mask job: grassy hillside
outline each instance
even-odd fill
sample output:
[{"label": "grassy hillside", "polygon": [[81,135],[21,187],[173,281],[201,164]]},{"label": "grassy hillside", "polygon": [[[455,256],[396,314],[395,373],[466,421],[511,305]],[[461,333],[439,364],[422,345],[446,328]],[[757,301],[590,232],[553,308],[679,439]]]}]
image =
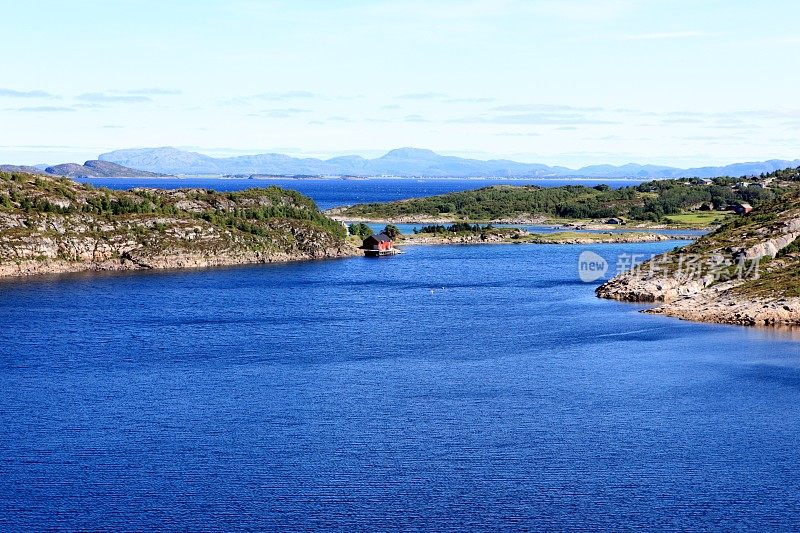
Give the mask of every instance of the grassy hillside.
[{"label": "grassy hillside", "polygon": [[273,187],[230,193],[221,193],[203,189],[114,191],[80,184],[68,179],[24,173],[0,173],[0,272],[10,276],[17,272],[64,271],[103,268],[158,268],[228,264],[347,255],[351,252],[346,241],[346,231],[341,225],[322,214],[312,200],[296,192]]},{"label": "grassy hillside", "polygon": [[[705,257],[721,257],[732,264],[728,271],[731,277],[738,276],[737,268],[748,268],[752,273],[757,265],[758,277],[746,276],[744,282],[733,289],[734,293],[764,298],[800,297],[800,191],[795,190],[775,200],[761,205],[756,211],[732,221],[688,247],[684,252]],[[724,275],[719,281],[726,280]]]},{"label": "grassy hillside", "polygon": [[729,298],[747,301],[752,298],[774,302],[784,298],[800,298],[800,190],[794,189],[771,201],[762,203],[759,208],[748,214],[734,219],[689,245],[648,260],[638,267],[609,281],[598,289],[598,294],[604,297],[638,301],[672,301],[691,294],[713,295],[713,299]]}]

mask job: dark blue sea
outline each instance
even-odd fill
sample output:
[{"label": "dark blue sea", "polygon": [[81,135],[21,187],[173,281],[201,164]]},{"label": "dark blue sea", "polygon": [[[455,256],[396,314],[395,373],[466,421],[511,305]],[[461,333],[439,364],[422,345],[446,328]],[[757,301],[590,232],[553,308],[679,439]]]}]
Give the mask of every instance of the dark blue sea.
[{"label": "dark blue sea", "polygon": [[[85,530],[259,531],[664,529],[679,530],[798,530],[800,521],[800,333],[692,323],[639,313],[643,306],[601,300],[577,276],[577,255],[590,248],[613,263],[619,253],[649,255],[681,244],[674,242],[626,245],[503,245],[407,247],[403,255],[378,260],[362,258],[190,271],[72,275],[0,281],[0,531]],[[412,196],[415,185],[397,195]]]},{"label": "dark blue sea", "polygon": [[[642,306],[599,300],[576,276],[578,246],[487,245],[408,247],[404,255],[378,260],[364,258],[192,271],[76,275],[0,282],[0,531],[45,530],[487,530],[556,529],[791,530],[800,528],[800,345],[794,333],[692,323],[638,313]],[[610,261],[620,252],[647,254],[670,248],[674,243],[590,246]]]},{"label": "dark blue sea", "polygon": [[85,178],[75,180],[96,186],[117,189],[127,189],[135,187],[182,188],[188,187],[207,188],[224,191],[236,191],[254,187],[278,186],[296,190],[314,199],[319,207],[324,210],[334,207],[362,203],[390,201],[414,197],[421,197],[503,184],[510,185],[537,185],[545,187],[565,185],[577,185],[594,186],[605,182],[614,188],[641,184],[640,180],[618,179],[614,180],[592,179],[505,179],[501,178],[471,179],[436,178],[420,179],[388,178],[342,179],[301,179],[285,178],[263,179],[186,177],[182,178]]}]

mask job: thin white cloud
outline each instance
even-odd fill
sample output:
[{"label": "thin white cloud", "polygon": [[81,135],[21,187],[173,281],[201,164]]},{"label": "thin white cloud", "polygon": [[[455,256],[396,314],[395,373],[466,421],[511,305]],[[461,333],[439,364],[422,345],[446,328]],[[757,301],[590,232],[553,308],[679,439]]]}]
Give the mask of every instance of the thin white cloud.
[{"label": "thin white cloud", "polygon": [[142,95],[130,95],[110,94],[98,92],[93,92],[91,93],[84,93],[77,96],[76,99],[80,101],[95,103],[143,103],[152,102],[152,98]]},{"label": "thin white cloud", "polygon": [[7,111],[27,112],[32,113],[49,113],[68,112],[72,112],[76,111],[74,108],[62,106],[32,106],[28,107],[24,107],[7,109]]},{"label": "thin white cloud", "polygon": [[551,113],[574,112],[599,112],[605,110],[600,107],[583,107],[566,105],[552,104],[508,104],[496,106],[491,108],[492,111],[511,112],[534,112]]},{"label": "thin white cloud", "polygon": [[59,98],[58,96],[42,90],[31,90],[23,91],[7,88],[0,88],[0,97],[23,98]]},{"label": "thin white cloud", "polygon": [[299,99],[308,99],[317,97],[317,94],[309,91],[301,90],[294,90],[275,93],[261,93],[243,97],[244,100],[272,100],[277,101]]},{"label": "thin white cloud", "polygon": [[470,116],[449,120],[450,123],[473,123],[498,124],[543,125],[557,125],[619,124],[621,122],[586,113],[567,111],[541,111],[539,112],[509,113],[497,113],[478,116]]},{"label": "thin white cloud", "polygon": [[538,137],[542,136],[542,133],[536,132],[501,132],[493,134],[497,136],[514,137]]},{"label": "thin white cloud", "polygon": [[[491,103],[496,101],[496,98],[486,97],[458,97],[439,92],[420,92],[418,93],[408,93],[395,96],[395,100],[410,100],[423,101],[427,100],[440,102],[444,103],[455,104],[463,103],[468,104],[472,104]],[[388,108],[388,106],[384,106],[384,108]]]},{"label": "thin white cloud", "polygon": [[446,102],[453,103],[490,103],[496,101],[496,99],[491,97],[476,97],[472,98],[466,97],[468,98],[455,97],[457,98],[448,98]]},{"label": "thin white cloud", "polygon": [[293,90],[280,93],[267,93],[256,96],[259,98],[271,100],[303,99],[314,98],[318,96],[317,94],[309,91],[301,90]]}]

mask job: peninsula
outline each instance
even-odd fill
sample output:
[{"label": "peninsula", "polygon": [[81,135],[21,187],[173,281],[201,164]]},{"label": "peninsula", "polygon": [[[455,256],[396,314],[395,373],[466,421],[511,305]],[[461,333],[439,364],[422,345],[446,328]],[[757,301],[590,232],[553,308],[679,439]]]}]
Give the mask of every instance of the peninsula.
[{"label": "peninsula", "polygon": [[323,215],[312,200],[294,191],[273,187],[225,193],[202,189],[165,190],[146,188],[116,191],[80,184],[68,178],[17,172],[0,172],[0,277],[86,271],[185,268],[356,256],[359,250],[349,241],[342,225]]},{"label": "peninsula", "polygon": [[712,179],[686,178],[649,181],[639,185],[613,189],[607,185],[591,187],[576,185],[553,187],[500,185],[427,197],[380,203],[368,203],[333,209],[326,212],[336,220],[405,223],[483,222],[500,223],[540,223],[605,226],[619,226],[697,228],[717,225],[736,212],[775,199],[785,190],[796,185],[798,169],[787,169],[755,177],[720,177]]}]

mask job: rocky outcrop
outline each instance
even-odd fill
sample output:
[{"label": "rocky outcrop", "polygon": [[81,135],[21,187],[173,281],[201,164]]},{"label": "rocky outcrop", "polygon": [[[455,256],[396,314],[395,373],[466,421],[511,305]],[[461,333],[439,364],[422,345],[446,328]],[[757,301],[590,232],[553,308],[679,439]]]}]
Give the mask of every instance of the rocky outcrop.
[{"label": "rocky outcrop", "polygon": [[357,248],[312,227],[281,223],[272,224],[276,236],[268,240],[260,237],[217,227],[205,221],[167,217],[130,217],[123,221],[108,222],[89,215],[71,216],[53,214],[26,216],[0,214],[0,237],[0,277],[86,271],[191,268],[343,257],[358,255]]},{"label": "rocky outcrop", "polygon": [[800,193],[790,193],[777,202],[734,222],[682,249],[657,256],[601,285],[595,292],[599,297],[634,302],[652,302],[661,304],[645,312],[666,315],[688,320],[747,325],[800,326],[800,252],[796,248],[800,233]]},{"label": "rocky outcrop", "polygon": [[660,277],[650,277],[646,275],[621,274],[599,287],[595,292],[599,297],[603,298],[634,302],[670,302],[677,299],[695,295],[699,293],[708,286],[708,280],[702,279],[689,280],[666,276]]},{"label": "rocky outcrop", "polygon": [[714,287],[707,292],[673,301],[669,304],[646,310],[647,313],[667,315],[686,320],[757,326],[800,326],[800,298],[782,298],[778,299],[758,298],[748,298],[732,293],[725,287]]},{"label": "rocky outcrop", "polygon": [[767,257],[774,258],[782,250],[788,246],[800,236],[800,219],[788,221],[783,227],[778,229],[779,235],[749,247],[741,252],[746,259],[751,260]]}]

